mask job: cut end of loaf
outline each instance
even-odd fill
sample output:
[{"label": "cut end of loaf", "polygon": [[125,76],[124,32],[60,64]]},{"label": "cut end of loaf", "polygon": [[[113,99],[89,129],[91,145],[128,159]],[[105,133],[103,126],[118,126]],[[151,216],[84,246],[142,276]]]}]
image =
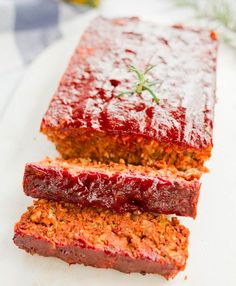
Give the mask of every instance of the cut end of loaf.
[{"label": "cut end of loaf", "polygon": [[211,145],[202,149],[196,149],[185,146],[180,146],[176,144],[161,142],[154,140],[149,140],[141,136],[127,136],[111,135],[89,130],[68,130],[52,129],[46,126],[42,123],[40,131],[47,135],[48,139],[53,142],[64,159],[70,159],[81,158],[107,163],[113,162],[118,163],[122,160],[127,164],[149,166],[157,169],[168,168],[166,167],[175,168],[180,171],[186,171],[193,168],[197,169],[201,172],[206,172],[209,170],[204,166],[204,162],[210,159],[212,147]]}]

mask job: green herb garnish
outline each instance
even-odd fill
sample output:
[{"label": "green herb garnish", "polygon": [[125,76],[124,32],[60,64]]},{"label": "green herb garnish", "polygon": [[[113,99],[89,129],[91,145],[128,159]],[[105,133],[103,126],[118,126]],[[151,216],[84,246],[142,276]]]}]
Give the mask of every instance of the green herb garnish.
[{"label": "green herb garnish", "polygon": [[136,94],[140,95],[141,94],[145,91],[149,92],[153,98],[156,103],[159,104],[159,99],[157,95],[153,90],[152,87],[158,84],[160,85],[161,84],[161,80],[149,81],[146,76],[154,67],[155,69],[155,65],[152,65],[148,67],[142,72],[135,67],[134,65],[130,65],[129,68],[131,72],[135,73],[137,80],[137,81],[130,91],[125,91],[118,94],[117,96],[120,97],[126,94],[128,94],[132,95]]}]

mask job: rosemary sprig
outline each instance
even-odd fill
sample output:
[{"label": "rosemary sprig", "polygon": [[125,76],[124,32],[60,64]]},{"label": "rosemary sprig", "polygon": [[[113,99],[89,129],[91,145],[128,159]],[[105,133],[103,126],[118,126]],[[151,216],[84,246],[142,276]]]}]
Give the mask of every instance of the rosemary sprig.
[{"label": "rosemary sprig", "polygon": [[151,65],[149,66],[142,72],[137,68],[133,65],[130,65],[129,67],[130,71],[134,73],[136,75],[137,81],[134,85],[130,91],[127,91],[121,92],[116,96],[120,97],[126,94],[128,94],[132,95],[136,94],[140,95],[141,94],[145,91],[149,92],[153,98],[154,101],[158,104],[159,104],[159,99],[156,93],[152,89],[153,86],[159,84],[160,86],[161,82],[160,80],[150,81],[148,80],[147,75],[151,70],[155,68],[155,65]]}]

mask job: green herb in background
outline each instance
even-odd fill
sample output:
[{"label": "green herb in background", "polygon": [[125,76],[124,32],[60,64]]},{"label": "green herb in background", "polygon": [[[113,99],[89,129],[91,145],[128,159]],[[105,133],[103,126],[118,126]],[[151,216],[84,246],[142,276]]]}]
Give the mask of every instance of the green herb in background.
[{"label": "green herb in background", "polygon": [[159,99],[156,93],[152,89],[153,86],[158,85],[160,86],[161,82],[160,80],[151,81],[151,83],[146,77],[146,76],[154,67],[155,69],[155,65],[152,65],[148,67],[142,72],[132,65],[130,65],[130,71],[135,73],[137,80],[137,81],[130,91],[125,91],[118,94],[117,96],[120,97],[126,94],[134,95],[135,94],[141,94],[145,91],[149,92],[157,104],[159,103]]},{"label": "green herb in background", "polygon": [[190,7],[196,12],[196,16],[204,21],[203,26],[207,26],[205,27],[216,30],[219,35],[220,39],[221,39],[231,46],[236,49],[236,0],[172,0],[175,4],[181,7]]}]

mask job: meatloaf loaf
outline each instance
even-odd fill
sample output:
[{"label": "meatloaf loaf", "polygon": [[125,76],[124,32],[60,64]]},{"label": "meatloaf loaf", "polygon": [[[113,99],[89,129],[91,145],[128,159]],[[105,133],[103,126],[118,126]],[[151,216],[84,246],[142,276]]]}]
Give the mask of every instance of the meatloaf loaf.
[{"label": "meatloaf loaf", "polygon": [[174,218],[170,221],[161,215],[156,215],[148,213],[126,213],[122,215],[108,211],[102,211],[98,209],[88,208],[80,210],[76,205],[43,200],[37,200],[22,216],[20,220],[15,226],[15,232],[14,241],[16,245],[32,254],[36,253],[45,256],[54,256],[62,259],[71,264],[77,263],[81,263],[101,268],[113,268],[123,272],[157,273],[162,275],[167,278],[173,278],[179,271],[184,269],[188,255],[188,241],[189,231]]},{"label": "meatloaf loaf", "polygon": [[[217,43],[216,38],[212,32],[205,30],[196,30],[180,26],[166,27],[160,27],[155,24],[141,21],[137,18],[106,19],[101,17],[94,20],[83,35],[60,82],[59,86],[41,123],[41,130],[55,145],[65,159],[82,157],[104,162],[119,162],[121,157],[126,163],[147,165],[160,167],[174,165],[180,170],[186,170],[193,167],[203,170],[204,162],[210,157],[212,146],[212,134],[215,98],[215,76]],[[120,92],[130,91],[137,82],[134,73],[130,71],[130,64],[136,66],[141,71],[150,66],[155,66],[147,75],[149,81],[156,81],[157,85],[152,87],[159,99],[158,104],[149,93],[144,91],[140,94],[124,94],[119,97]]]},{"label": "meatloaf loaf", "polygon": [[200,183],[198,179],[200,174],[197,170],[193,169],[184,172],[167,169],[156,170],[152,168],[148,167],[112,163],[108,164],[97,163],[79,159],[67,161],[60,159],[53,159],[47,158],[39,163],[29,163],[26,165],[23,183],[24,190],[26,194],[35,198],[40,198],[75,203],[81,207],[97,207],[110,209],[119,212],[140,210],[165,214],[172,214],[195,217],[197,210],[197,204],[199,195]]}]

